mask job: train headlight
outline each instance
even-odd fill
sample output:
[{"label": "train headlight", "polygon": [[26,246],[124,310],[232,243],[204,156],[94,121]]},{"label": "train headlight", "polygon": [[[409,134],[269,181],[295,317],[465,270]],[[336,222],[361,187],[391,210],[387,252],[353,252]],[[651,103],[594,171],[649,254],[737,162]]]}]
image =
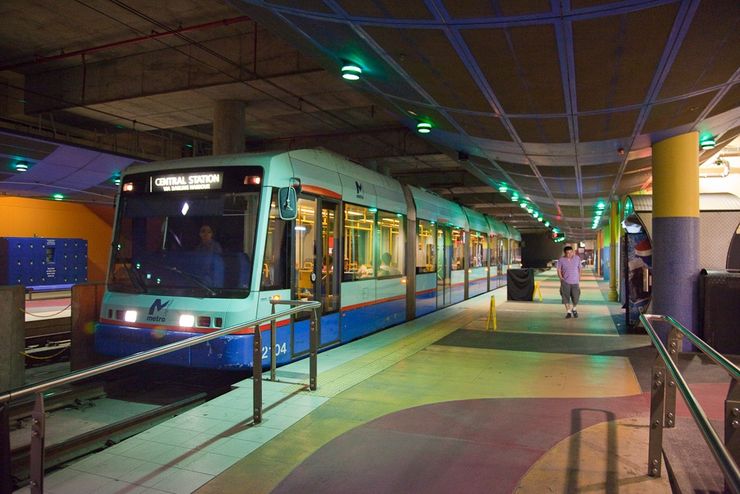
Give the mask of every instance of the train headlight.
[{"label": "train headlight", "polygon": [[183,327],[193,327],[195,323],[195,319],[194,315],[190,314],[181,314],[179,320],[179,325]]},{"label": "train headlight", "polygon": [[137,318],[137,314],[138,315],[136,310],[126,310],[124,314],[124,320],[127,322],[136,322]]}]

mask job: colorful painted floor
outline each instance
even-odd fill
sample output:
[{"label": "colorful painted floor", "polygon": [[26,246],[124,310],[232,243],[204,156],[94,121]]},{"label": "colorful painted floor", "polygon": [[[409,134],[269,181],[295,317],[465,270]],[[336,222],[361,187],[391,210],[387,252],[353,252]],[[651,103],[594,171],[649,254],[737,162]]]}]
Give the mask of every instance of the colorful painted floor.
[{"label": "colorful painted floor", "polygon": [[[239,384],[234,391],[46,478],[46,492],[195,492],[202,494],[242,492],[257,493],[422,493],[671,492],[666,473],[659,480],[646,476],[649,399],[649,370],[655,356],[646,336],[617,333],[619,305],[606,302],[605,284],[588,275],[583,279],[579,319],[566,319],[559,301],[557,275],[552,271],[539,275],[543,300],[532,302],[506,302],[506,288],[496,290],[497,332],[485,330],[491,294],[485,295],[319,355],[318,391],[308,393],[289,383],[265,383],[263,424],[251,425],[251,380]],[[302,361],[277,370],[280,380],[306,380],[308,362]],[[722,392],[721,376],[697,386],[713,404]],[[703,365],[688,363],[689,379],[703,370]],[[706,411],[711,418],[721,417],[722,408],[712,405]],[[679,419],[691,425],[684,409],[678,408]]]}]

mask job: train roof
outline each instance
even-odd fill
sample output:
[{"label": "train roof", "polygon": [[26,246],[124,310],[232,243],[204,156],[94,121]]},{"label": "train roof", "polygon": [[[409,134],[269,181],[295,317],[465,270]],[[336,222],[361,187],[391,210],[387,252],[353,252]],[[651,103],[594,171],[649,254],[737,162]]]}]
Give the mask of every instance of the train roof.
[{"label": "train roof", "polygon": [[461,205],[455,203],[424,189],[413,186],[408,186],[411,191],[416,207],[416,212],[417,218],[436,222],[440,224],[447,224],[461,228],[468,229],[469,225],[467,216],[465,214]]},{"label": "train roof", "polygon": [[479,212],[464,206],[462,208],[467,217],[470,230],[481,232],[488,234],[491,234],[491,229],[485,215]]}]

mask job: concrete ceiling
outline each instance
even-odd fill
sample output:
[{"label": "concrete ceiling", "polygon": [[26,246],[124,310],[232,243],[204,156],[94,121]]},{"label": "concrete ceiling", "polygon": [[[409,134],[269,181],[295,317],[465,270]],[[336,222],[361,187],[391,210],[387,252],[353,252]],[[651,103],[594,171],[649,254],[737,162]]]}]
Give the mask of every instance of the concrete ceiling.
[{"label": "concrete ceiling", "polygon": [[[545,228],[498,190],[501,184],[529,198],[534,207],[575,241],[592,237],[591,220],[596,203],[649,187],[651,179],[651,143],[690,130],[713,134],[721,147],[740,133],[740,3],[734,0],[675,1],[537,0],[299,0],[171,0],[167,2],[83,0],[6,0],[0,4],[4,26],[0,33],[0,193],[44,197],[58,185],[74,200],[110,202],[116,190],[109,175],[131,162],[211,153],[213,104],[222,98],[246,101],[247,151],[324,146],[403,182],[425,187],[508,222],[525,233]],[[344,60],[363,66],[363,80],[351,83],[339,78]],[[19,158],[30,162],[34,174],[22,178],[12,170]],[[422,137],[414,131],[418,120],[433,123],[433,132]]]}]

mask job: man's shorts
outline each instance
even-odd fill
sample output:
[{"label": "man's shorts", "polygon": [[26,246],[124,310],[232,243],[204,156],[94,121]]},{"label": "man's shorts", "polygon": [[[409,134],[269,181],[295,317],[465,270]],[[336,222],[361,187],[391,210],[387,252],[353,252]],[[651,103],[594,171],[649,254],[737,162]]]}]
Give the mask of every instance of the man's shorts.
[{"label": "man's shorts", "polygon": [[561,280],[560,292],[563,304],[577,305],[579,301],[580,293],[580,289],[579,284],[569,284]]}]

